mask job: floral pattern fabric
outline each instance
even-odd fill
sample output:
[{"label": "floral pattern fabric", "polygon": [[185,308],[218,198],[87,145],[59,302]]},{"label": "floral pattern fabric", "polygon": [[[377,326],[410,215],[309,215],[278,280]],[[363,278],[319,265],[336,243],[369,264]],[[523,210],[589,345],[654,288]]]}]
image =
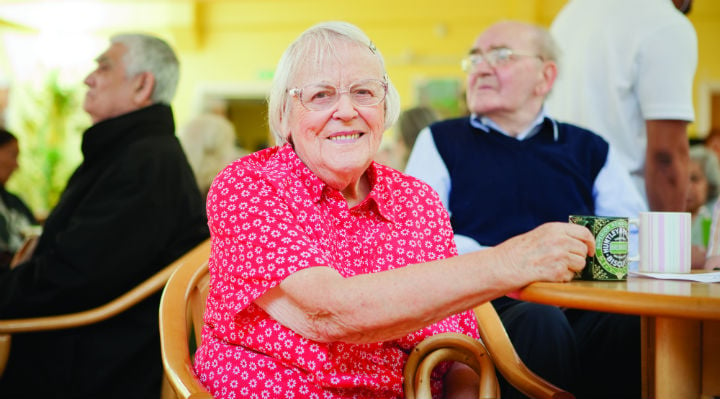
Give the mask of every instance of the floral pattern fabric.
[{"label": "floral pattern fabric", "polygon": [[[397,340],[367,344],[323,343],[308,340],[273,319],[252,302],[292,273],[311,266],[330,266],[345,277],[382,271],[457,255],[449,219],[435,192],[424,183],[385,166],[373,163],[368,170],[372,193],[359,205],[349,209],[341,193],[324,184],[300,160],[289,145],[262,150],[236,161],[218,175],[209,191],[207,209],[212,241],[209,269],[211,276],[201,345],[195,356],[195,370],[203,383],[216,398],[402,398],[402,369],[410,350],[425,337],[453,330],[478,338],[475,318],[470,311],[456,315]],[[441,389],[438,372],[434,387],[436,393]]]}]

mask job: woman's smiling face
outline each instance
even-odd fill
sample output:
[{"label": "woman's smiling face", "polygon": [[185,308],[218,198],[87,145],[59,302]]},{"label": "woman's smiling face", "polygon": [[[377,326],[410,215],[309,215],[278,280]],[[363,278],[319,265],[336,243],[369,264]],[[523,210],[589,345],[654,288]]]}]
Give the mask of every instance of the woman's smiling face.
[{"label": "woman's smiling face", "polygon": [[338,190],[358,180],[368,167],[379,148],[384,130],[385,100],[376,105],[368,106],[359,106],[354,104],[349,94],[345,92],[351,85],[369,79],[383,81],[384,72],[377,56],[367,47],[341,40],[335,43],[335,54],[326,54],[321,65],[304,65],[299,67],[292,88],[301,88],[314,84],[325,84],[337,87],[342,92],[336,104],[327,109],[318,111],[308,110],[301,102],[299,96],[292,96],[289,105],[290,109],[288,114],[289,140],[293,145],[298,156],[312,172],[325,182]]}]

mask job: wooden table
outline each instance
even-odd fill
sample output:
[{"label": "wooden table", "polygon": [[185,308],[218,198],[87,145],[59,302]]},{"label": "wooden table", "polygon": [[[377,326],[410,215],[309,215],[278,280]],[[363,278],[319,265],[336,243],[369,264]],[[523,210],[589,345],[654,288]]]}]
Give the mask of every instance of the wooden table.
[{"label": "wooden table", "polygon": [[627,281],[613,282],[575,281],[568,283],[534,283],[518,292],[518,298],[523,300],[566,307],[617,313],[642,315],[642,388],[643,398],[662,399],[687,399],[720,396],[720,283],[713,284],[630,277]]}]

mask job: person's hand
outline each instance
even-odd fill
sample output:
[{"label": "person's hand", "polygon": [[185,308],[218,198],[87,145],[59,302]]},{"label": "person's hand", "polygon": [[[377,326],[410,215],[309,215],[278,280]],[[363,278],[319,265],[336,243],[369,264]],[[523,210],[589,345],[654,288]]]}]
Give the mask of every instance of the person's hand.
[{"label": "person's hand", "polygon": [[704,269],[706,261],[706,250],[703,246],[697,245],[691,245],[691,269]]},{"label": "person's hand", "polygon": [[38,235],[30,235],[25,241],[19,250],[15,254],[12,259],[10,263],[10,268],[12,269],[21,263],[29,259],[32,255],[34,251],[38,241],[39,237]]},{"label": "person's hand", "polygon": [[444,387],[445,391],[443,397],[447,399],[454,399],[477,398],[479,393],[479,378],[473,369],[463,363],[455,361],[452,365],[445,377],[444,382]]},{"label": "person's hand", "polygon": [[555,222],[544,224],[524,234],[512,238],[502,243],[496,247],[502,262],[502,266],[524,285],[536,281],[566,282],[572,280],[576,272],[582,270],[585,265],[587,256],[593,256],[595,251],[594,238],[586,227],[568,223]]}]

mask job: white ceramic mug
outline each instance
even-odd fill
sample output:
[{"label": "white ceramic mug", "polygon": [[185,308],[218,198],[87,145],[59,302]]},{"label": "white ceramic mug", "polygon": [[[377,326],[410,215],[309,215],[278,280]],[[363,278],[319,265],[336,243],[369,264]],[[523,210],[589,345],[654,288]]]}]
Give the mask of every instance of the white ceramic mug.
[{"label": "white ceramic mug", "polygon": [[630,258],[630,261],[639,261],[638,270],[642,272],[683,273],[689,273],[691,268],[691,214],[687,212],[641,212],[638,219],[630,219],[630,225],[636,225],[638,229],[638,256]]}]

